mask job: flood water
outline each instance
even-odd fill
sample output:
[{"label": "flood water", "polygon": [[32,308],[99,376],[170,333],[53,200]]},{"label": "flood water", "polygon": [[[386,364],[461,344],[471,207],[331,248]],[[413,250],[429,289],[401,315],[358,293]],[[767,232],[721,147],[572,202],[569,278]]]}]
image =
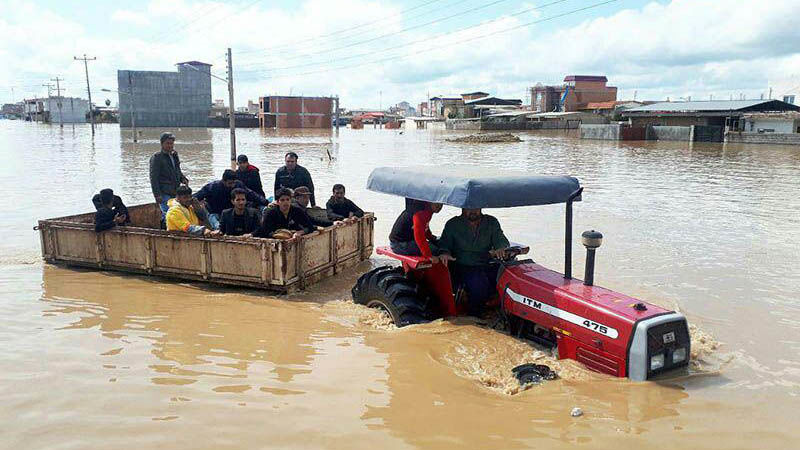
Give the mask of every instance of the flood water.
[{"label": "flood water", "polygon": [[[473,165],[497,173],[566,174],[578,177],[585,188],[582,202],[575,205],[575,234],[592,227],[606,235],[597,257],[596,283],[685,313],[692,325],[694,362],[688,373],[642,384],[595,374],[570,361],[558,361],[542,350],[462,318],[396,330],[373,311],[349,303],[349,289],[359,274],[385,261],[376,258],[294,296],[274,297],[261,292],[51,266],[41,263],[38,234],[32,230],[37,220],[92,211],[91,194],[110,186],[130,205],[151,201],[147,160],[158,148],[158,130],[143,130],[137,144],[115,125],[100,125],[93,141],[88,126],[63,127],[0,120],[0,188],[6,204],[0,222],[0,442],[2,448],[504,448],[661,448],[676,444],[691,448],[794,448],[800,433],[800,271],[797,267],[800,250],[800,148],[659,142],[635,143],[584,141],[567,132],[520,132],[521,144],[455,144],[444,139],[457,133],[438,130],[342,130],[338,136],[326,130],[238,130],[239,149],[260,169],[267,192],[286,151],[295,151],[313,176],[322,203],[334,182],[346,184],[348,197],[376,214],[375,243],[383,245],[403,200],[364,190],[370,169],[384,165]],[[563,205],[487,211],[499,218],[509,239],[530,244],[533,260],[563,271]],[[220,176],[229,163],[228,130],[174,130],[185,173],[194,189]],[[562,378],[520,392],[509,369],[534,360],[551,365]],[[457,210],[447,207],[431,223],[435,233]],[[585,251],[575,243],[574,272],[582,275]],[[584,410],[583,417],[570,417],[573,406]]]}]

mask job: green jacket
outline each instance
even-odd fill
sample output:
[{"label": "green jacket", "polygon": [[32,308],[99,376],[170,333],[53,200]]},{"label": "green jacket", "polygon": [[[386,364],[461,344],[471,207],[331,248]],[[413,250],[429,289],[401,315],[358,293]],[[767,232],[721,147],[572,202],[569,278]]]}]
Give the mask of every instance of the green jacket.
[{"label": "green jacket", "polygon": [[462,216],[453,217],[446,223],[438,244],[441,249],[454,257],[457,264],[469,266],[479,266],[488,264],[489,258],[489,251],[508,247],[509,243],[500,226],[499,222],[495,217],[488,215],[483,215],[476,231],[471,228],[467,220]]}]

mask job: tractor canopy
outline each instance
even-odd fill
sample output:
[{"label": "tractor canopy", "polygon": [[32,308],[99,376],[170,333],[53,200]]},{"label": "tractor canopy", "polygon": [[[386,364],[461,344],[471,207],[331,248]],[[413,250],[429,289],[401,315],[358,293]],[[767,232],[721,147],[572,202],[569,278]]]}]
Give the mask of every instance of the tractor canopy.
[{"label": "tractor canopy", "polygon": [[[493,176],[485,171],[476,174],[474,166],[468,168],[428,166],[404,168],[382,167],[374,169],[367,182],[367,189],[417,200],[440,203],[460,208],[497,208],[567,203],[572,195],[580,189],[580,184],[577,178],[566,176],[535,176],[506,174]],[[579,201],[581,196],[577,195],[572,201]]]}]

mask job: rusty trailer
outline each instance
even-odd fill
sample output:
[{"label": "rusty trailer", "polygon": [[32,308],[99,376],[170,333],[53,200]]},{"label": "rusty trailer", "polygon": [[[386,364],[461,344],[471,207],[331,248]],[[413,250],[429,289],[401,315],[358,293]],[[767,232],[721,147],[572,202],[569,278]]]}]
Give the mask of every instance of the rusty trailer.
[{"label": "rusty trailer", "polygon": [[370,257],[373,249],[374,214],[369,213],[353,222],[331,226],[294,240],[247,238],[229,236],[209,237],[196,237],[160,229],[160,211],[154,203],[129,207],[130,224],[98,233],[94,231],[94,212],[39,221],[38,228],[43,258],[49,263],[135,273],[263,289],[281,293],[296,291],[333,275]]}]

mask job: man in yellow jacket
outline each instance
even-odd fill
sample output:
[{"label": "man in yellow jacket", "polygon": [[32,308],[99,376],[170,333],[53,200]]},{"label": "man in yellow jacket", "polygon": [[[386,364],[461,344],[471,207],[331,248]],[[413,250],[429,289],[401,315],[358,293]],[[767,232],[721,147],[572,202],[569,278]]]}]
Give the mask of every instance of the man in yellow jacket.
[{"label": "man in yellow jacket", "polygon": [[182,231],[197,236],[215,236],[221,233],[218,231],[212,230],[202,225],[198,215],[204,216],[208,213],[200,206],[198,201],[192,197],[192,189],[185,185],[181,185],[176,190],[176,198],[168,199],[168,211],[166,215],[166,225],[168,231]]}]

